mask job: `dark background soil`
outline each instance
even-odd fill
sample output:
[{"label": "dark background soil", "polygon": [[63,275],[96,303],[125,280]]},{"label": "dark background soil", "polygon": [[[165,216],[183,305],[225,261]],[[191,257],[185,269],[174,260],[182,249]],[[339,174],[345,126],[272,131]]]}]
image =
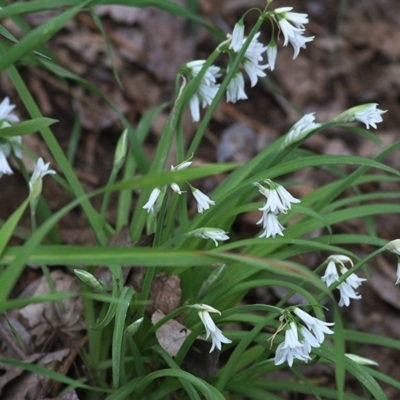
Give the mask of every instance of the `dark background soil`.
[{"label": "dark background soil", "polygon": [[[219,106],[201,147],[195,157],[196,162],[213,162],[231,159],[246,161],[278,136],[283,134],[305,112],[316,112],[317,121],[328,120],[348,108],[363,103],[379,103],[379,108],[388,110],[376,133],[386,146],[400,139],[400,14],[398,0],[367,0],[361,1],[313,0],[285,1],[275,0],[272,7],[293,6],[295,11],[308,13],[310,18],[306,33],[316,37],[294,62],[292,47],[279,47],[276,70],[268,73],[268,79],[251,89],[247,86],[248,101]],[[123,9],[117,6],[102,6],[99,10],[113,54],[113,62],[122,83],[121,88],[115,80],[103,37],[88,14],[80,14],[49,42],[49,47],[55,59],[63,66],[92,83],[115,102],[134,127],[148,110],[173,98],[176,72],[182,63],[199,58],[206,58],[219,42],[205,29],[153,8],[137,9]],[[73,167],[88,192],[107,183],[113,160],[114,149],[122,129],[115,113],[92,93],[71,82],[61,82],[42,68],[19,66],[19,70],[35,97],[44,116],[59,119],[53,130],[63,148],[67,152],[73,126],[78,117],[82,128]],[[389,257],[380,256],[370,266],[373,276],[361,289],[362,301],[354,301],[345,312],[349,328],[400,340],[400,291],[393,284],[395,280],[395,257]],[[382,148],[346,131],[330,130],[311,138],[305,147],[319,154],[350,154],[373,158]],[[198,0],[199,14],[224,32],[230,32],[235,23],[248,8],[263,5],[263,1],[220,0]],[[27,185],[14,164],[15,175],[1,177],[0,200],[0,218],[6,219],[27,196]],[[92,244],[94,240],[80,211],[75,210],[57,226],[64,243]],[[352,350],[379,363],[379,369],[396,379],[400,379],[399,352],[379,347],[361,346]],[[373,218],[380,237],[391,241],[400,236],[398,214]],[[43,193],[55,211],[71,200],[58,185],[48,179]],[[28,117],[7,75],[0,76],[0,97],[9,96],[22,120]],[[24,137],[24,146],[56,167],[57,163],[51,156],[38,134]],[[167,110],[154,120],[146,145],[147,154],[151,157],[167,116]],[[323,184],[332,177],[311,168],[297,176],[307,182],[310,190]],[[364,229],[359,220],[335,227],[336,232],[359,233]],[[51,12],[25,16],[33,27],[52,17]],[[183,124],[187,142],[194,133],[196,128],[187,112]],[[236,226],[239,232],[245,232],[255,221],[252,215],[242,217]],[[253,294],[259,302],[271,300],[277,293],[261,291]],[[384,161],[392,167],[400,170],[400,158],[398,152]],[[367,193],[377,190],[399,190],[397,183],[385,188],[372,185],[364,188]],[[17,36],[22,37],[19,28],[10,20],[4,20],[4,25]],[[400,393],[391,387],[385,387],[389,399],[400,399]],[[264,24],[260,40],[269,43],[269,26]],[[22,223],[21,235],[28,234],[30,225],[28,216]],[[251,12],[245,20],[248,30],[258,15]],[[29,281],[37,277],[28,271],[23,277]],[[107,216],[112,220],[116,210],[113,204]],[[317,262],[311,256],[307,261],[313,268]],[[361,247],[360,256],[370,251],[369,247]],[[332,379],[332,369],[327,367],[327,375]],[[205,182],[211,189],[215,181]],[[32,169],[32,164],[25,160],[28,168]]]}]

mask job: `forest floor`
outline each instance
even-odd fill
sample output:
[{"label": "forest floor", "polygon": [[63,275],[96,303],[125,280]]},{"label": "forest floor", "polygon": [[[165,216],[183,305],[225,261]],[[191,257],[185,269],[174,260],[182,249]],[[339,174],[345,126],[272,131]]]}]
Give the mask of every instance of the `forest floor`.
[{"label": "forest floor", "polygon": [[[220,162],[230,160],[245,162],[290,128],[304,113],[315,112],[317,121],[327,121],[350,107],[364,103],[379,103],[379,109],[388,110],[376,133],[386,147],[400,139],[400,13],[392,11],[398,9],[398,0],[369,0],[350,2],[341,9],[339,0],[275,0],[272,7],[293,6],[295,11],[308,13],[310,18],[306,33],[315,37],[293,62],[291,47],[279,47],[276,71],[270,72],[264,83],[246,91],[249,101],[233,104],[220,103],[195,159],[199,163]],[[87,80],[109,97],[134,126],[148,110],[173,99],[177,69],[185,62],[206,58],[218,44],[217,38],[203,28],[191,25],[187,21],[154,8],[127,9],[117,6],[101,6],[97,10],[103,21],[113,53],[113,62],[122,84],[116,81],[103,37],[88,14],[80,14],[47,43],[55,58],[61,65]],[[101,100],[88,90],[69,82],[61,82],[45,71],[36,67],[21,66],[19,69],[38,103],[44,116],[60,120],[52,128],[66,152],[74,124],[80,123],[81,132],[73,167],[87,192],[106,185],[112,165],[115,145],[123,129],[116,114]],[[364,300],[354,302],[344,310],[348,328],[400,340],[400,288],[395,286],[395,257],[380,255],[370,267],[373,276],[360,290]],[[355,155],[371,158],[381,151],[382,147],[348,132],[333,129],[314,136],[304,145],[305,149],[321,154]],[[225,32],[231,32],[233,26],[248,8],[265,5],[263,0],[199,0],[199,14],[213,25]],[[25,180],[17,173],[1,177],[0,204],[0,218],[6,219],[27,196]],[[63,243],[90,245],[95,241],[80,210],[75,210],[57,226]],[[399,351],[371,346],[359,346],[357,353],[378,362],[380,370],[400,381]],[[400,215],[377,216],[372,220],[378,236],[389,241],[400,237]],[[54,211],[71,201],[57,184],[47,180],[43,193]],[[297,177],[306,182],[309,191],[333,178],[327,171],[309,168]],[[155,119],[146,143],[147,154],[151,158],[168,114],[168,108]],[[27,117],[6,73],[0,76],[0,97],[9,96],[22,120]],[[57,165],[45,147],[39,135],[24,136],[24,146],[53,165]],[[246,214],[234,225],[241,236],[256,232],[254,216]],[[251,293],[252,301],[273,302],[281,296],[277,290],[263,288]],[[12,295],[19,296],[23,288],[33,281],[41,278],[39,271],[27,268]],[[334,226],[334,231],[350,234],[365,230],[362,220]],[[183,117],[185,139],[189,142],[196,129],[188,112]],[[50,18],[48,12],[25,16],[27,21],[34,27]],[[327,365],[325,371],[314,371],[310,365],[308,372],[326,380],[332,379],[332,369]],[[400,171],[400,153],[396,152],[383,162]],[[269,42],[270,26],[264,24],[259,40],[265,44]],[[389,399],[400,399],[400,392],[388,386],[384,388]],[[317,258],[310,254],[301,261],[313,269],[317,264]],[[18,27],[9,19],[3,24],[18,37]],[[383,186],[367,185],[361,189],[367,192],[383,190]],[[248,26],[257,19],[256,13],[250,13],[246,19]],[[22,233],[30,228],[29,215],[22,223]],[[116,210],[115,201],[107,214],[113,219]],[[360,256],[366,255],[371,249],[361,244],[364,254],[358,250]],[[399,191],[399,185],[394,183],[385,190]],[[204,183],[210,190],[216,181],[211,180]],[[6,382],[0,377],[1,389],[13,380]]]}]

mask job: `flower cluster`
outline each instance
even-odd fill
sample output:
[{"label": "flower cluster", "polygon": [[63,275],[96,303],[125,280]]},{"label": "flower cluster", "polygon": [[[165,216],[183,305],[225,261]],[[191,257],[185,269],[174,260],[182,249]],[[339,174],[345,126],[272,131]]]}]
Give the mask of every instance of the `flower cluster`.
[{"label": "flower cluster", "polygon": [[204,304],[196,304],[190,307],[196,308],[198,310],[198,314],[206,330],[206,338],[207,340],[210,336],[212,341],[212,345],[210,351],[210,353],[216,348],[221,351],[221,344],[224,343],[228,344],[233,342],[224,336],[222,332],[215,324],[213,320],[210,315],[210,313],[215,313],[222,314],[218,310],[208,305]]},{"label": "flower cluster", "polygon": [[[290,309],[285,310],[281,319],[282,323],[280,329],[271,337],[271,343],[279,331],[285,330],[285,338],[283,342],[279,344],[276,350],[274,364],[279,365],[287,361],[290,367],[296,359],[307,363],[311,358],[310,354],[313,348],[318,348],[325,339],[325,334],[331,334],[335,333],[329,327],[335,323],[328,323],[320,320],[312,316],[299,308],[295,307],[293,311]],[[300,321],[293,315],[294,313],[300,320]]]},{"label": "flower cluster", "polygon": [[[193,187],[192,185],[188,184],[197,203],[198,213],[203,213],[204,210],[209,210],[210,206],[216,203],[198,189]],[[147,202],[143,207],[143,209],[146,209],[148,213],[154,212],[154,208],[159,196],[162,192],[160,188],[153,189]],[[176,166],[171,166],[171,171],[177,171],[186,169],[191,166],[192,162],[193,161],[187,160]],[[177,183],[172,183],[170,186],[173,191],[179,195],[183,193],[183,192]]]},{"label": "flower cluster", "polygon": [[292,7],[283,7],[274,10],[274,14],[284,37],[284,47],[289,43],[293,46],[294,52],[293,60],[297,57],[301,48],[306,48],[306,43],[311,42],[314,38],[314,36],[310,37],[304,37],[303,34],[305,30],[304,25],[309,22],[307,14],[301,13],[292,12]]},{"label": "flower cluster", "polygon": [[361,299],[362,296],[357,293],[355,289],[361,286],[362,282],[366,280],[365,278],[360,278],[354,273],[350,275],[343,281],[341,281],[337,269],[338,267],[342,275],[348,272],[348,269],[343,264],[347,262],[353,266],[353,262],[349,257],[342,255],[333,255],[327,258],[328,264],[325,273],[325,275],[321,278],[328,288],[335,282],[341,282],[337,287],[340,292],[340,300],[338,304],[340,307],[345,306],[349,306],[350,302],[350,299]]},{"label": "flower cluster", "polygon": [[281,213],[286,213],[291,207],[291,203],[298,203],[301,201],[294,197],[282,186],[268,179],[263,181],[268,187],[268,189],[256,181],[254,185],[258,187],[261,194],[267,198],[267,200],[263,207],[259,208],[262,213],[262,218],[256,223],[263,225],[264,232],[259,237],[274,237],[277,235],[283,236],[283,230],[285,229],[278,220],[278,215]]},{"label": "flower cluster", "polygon": [[[13,174],[13,173],[7,161],[7,157],[11,154],[11,151],[13,151],[16,157],[21,158],[21,152],[19,146],[21,143],[21,136],[15,136],[9,139],[4,138],[5,142],[0,142],[0,177],[5,174],[9,175]],[[10,100],[7,96],[0,104],[0,129],[10,127],[14,123],[18,122],[19,118],[14,114],[12,112],[15,107],[15,105],[10,104]]]},{"label": "flower cluster", "polygon": [[[267,46],[259,42],[260,32],[256,32],[251,38],[244,51],[239,70],[235,71],[227,87],[226,97],[228,102],[234,103],[247,98],[245,90],[245,82],[242,71],[243,69],[250,80],[251,87],[256,85],[259,78],[266,76],[265,69],[274,70],[277,56],[278,49],[273,36]],[[304,26],[308,21],[307,14],[291,12],[291,6],[275,9],[268,17],[278,25],[284,36],[284,47],[290,42],[294,49],[294,59],[298,56],[300,49],[305,47],[306,43],[312,41],[315,37],[304,37],[303,34],[305,30]],[[200,120],[200,104],[203,108],[211,104],[220,87],[216,79],[222,76],[220,68],[212,64],[207,69],[201,79],[198,89],[189,102],[192,119],[196,122]],[[220,44],[219,51],[228,53],[231,60],[241,51],[248,40],[245,36],[245,27],[242,18],[234,27],[232,35],[228,35],[228,40]],[[187,63],[181,72],[190,79],[194,79],[204,67],[206,60],[196,60]],[[233,64],[229,63],[225,71],[229,72]],[[269,62],[264,64],[264,54]]]}]

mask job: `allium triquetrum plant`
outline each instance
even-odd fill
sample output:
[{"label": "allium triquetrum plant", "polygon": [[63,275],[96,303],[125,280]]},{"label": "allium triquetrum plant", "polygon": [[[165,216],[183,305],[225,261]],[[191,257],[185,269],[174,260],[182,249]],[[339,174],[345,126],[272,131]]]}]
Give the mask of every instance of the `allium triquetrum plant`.
[{"label": "allium triquetrum plant", "polygon": [[[221,102],[247,101],[247,90],[280,66],[278,53],[283,46],[292,46],[294,60],[315,38],[306,34],[307,15],[289,7],[275,8],[270,0],[265,8],[248,11],[259,16],[254,26],[248,26],[245,14],[205,60],[188,60],[177,73],[177,93],[153,158],[147,159],[142,145],[157,110],[150,111],[137,127],[132,127],[115,105],[87,81],[56,64],[46,51],[46,42],[80,11],[95,14],[96,1],[66,1],[60,9],[54,2],[32,1],[27,3],[1,4],[0,17],[14,18],[27,32],[19,41],[2,25],[0,45],[0,71],[7,73],[31,119],[20,123],[12,99],[5,98],[0,105],[0,175],[14,173],[8,161],[13,157],[27,181],[27,198],[0,227],[1,276],[0,311],[8,315],[32,304],[52,303],[63,316],[71,299],[82,299],[85,331],[81,334],[77,370],[63,373],[22,358],[3,356],[0,361],[10,367],[20,367],[63,384],[63,391],[75,390],[84,399],[282,399],[282,392],[311,394],[315,398],[348,399],[387,399],[379,383],[385,382],[400,389],[400,384],[379,371],[379,366],[357,354],[357,342],[399,348],[400,342],[345,329],[342,309],[362,300],[359,288],[370,275],[368,262],[386,249],[400,256],[400,238],[388,243],[376,236],[334,234],[331,226],[353,219],[400,212],[400,206],[386,202],[386,193],[376,193],[373,204],[357,189],[361,183],[399,179],[400,173],[382,163],[383,158],[400,147],[398,142],[371,159],[353,156],[318,155],[299,151],[299,147],[313,135],[323,135],[326,128],[337,127],[377,143],[378,139],[366,129],[377,128],[385,112],[375,103],[357,105],[329,121],[322,121],[313,112],[303,116],[286,133],[245,164],[216,164],[197,166],[193,162],[216,107]],[[56,121],[44,118],[18,69],[21,62],[45,69],[59,79],[68,79],[101,96],[116,110],[125,129],[118,144],[108,186],[87,194],[49,126]],[[97,247],[63,246],[57,234],[57,222],[77,205],[81,207],[97,239]],[[33,264],[41,268],[50,290],[38,297],[15,299],[9,297],[25,266]],[[291,174],[309,167],[328,169],[336,179],[298,199],[292,192],[299,183],[291,181]],[[37,167],[31,176],[24,167],[20,136],[39,131],[56,164],[33,157]],[[41,192],[48,179],[53,179],[75,199],[66,206],[51,213]],[[287,293],[277,304],[250,304],[245,295],[254,288],[271,286],[285,288]],[[252,211],[259,213],[259,232],[253,237],[237,240],[233,224],[239,215]],[[58,12],[50,21],[30,30],[19,19],[23,13],[56,8]],[[69,291],[59,291],[52,279],[53,266],[67,267],[79,284]],[[30,204],[32,230],[20,246],[8,246],[9,239],[16,235],[21,216]],[[187,108],[198,130],[190,143],[185,147],[181,119]],[[197,21],[198,17],[169,1],[152,1],[152,5]],[[315,270],[292,260],[310,251],[320,254],[320,266]],[[200,179],[219,174],[225,178],[208,194],[198,189]],[[331,371],[329,388],[309,374],[323,364]],[[117,192],[119,199],[115,222],[105,219],[112,192]],[[371,254],[362,258],[353,250],[361,243],[371,245]],[[123,246],[106,245],[121,230],[127,238]],[[268,44],[261,40],[260,30],[265,23],[273,27]],[[271,373],[285,368],[290,379],[278,383]],[[358,384],[357,393],[351,393],[346,381],[350,375]],[[90,199],[102,195],[101,211],[94,208]],[[178,156],[173,166],[165,162],[172,150]],[[348,164],[357,166],[349,175],[340,167]],[[14,344],[20,345],[20,334],[14,325]],[[142,7],[145,3],[133,0],[127,5]],[[293,295],[300,295],[301,303],[292,303]],[[195,201],[198,212],[188,212]],[[352,195],[340,199],[345,190]]]}]

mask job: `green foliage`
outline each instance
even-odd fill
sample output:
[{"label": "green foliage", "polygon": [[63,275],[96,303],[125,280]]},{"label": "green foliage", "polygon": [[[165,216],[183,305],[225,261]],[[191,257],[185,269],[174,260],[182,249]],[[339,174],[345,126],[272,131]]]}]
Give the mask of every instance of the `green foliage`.
[{"label": "green foliage", "polygon": [[[50,213],[44,199],[39,206],[39,225],[21,245],[8,246],[9,240],[18,233],[18,225],[28,204],[26,199],[0,227],[0,312],[8,312],[29,304],[55,302],[78,297],[83,299],[88,341],[81,358],[91,372],[87,381],[72,378],[31,363],[3,358],[0,362],[27,370],[61,383],[68,388],[79,388],[91,399],[162,399],[171,397],[183,399],[238,399],[244,396],[253,399],[282,399],[281,391],[312,394],[315,398],[358,399],[362,397],[347,392],[347,376],[352,375],[370,398],[387,399],[378,381],[400,388],[397,381],[374,369],[359,365],[344,354],[348,345],[367,344],[399,349],[400,341],[344,329],[345,322],[332,294],[348,278],[361,269],[369,275],[367,262],[382,251],[386,242],[375,234],[373,217],[400,213],[399,193],[390,192],[362,193],[361,186],[367,183],[400,182],[400,172],[385,164],[385,158],[399,149],[400,141],[385,149],[373,159],[354,156],[322,155],[302,151],[298,147],[310,137],[332,127],[341,128],[379,144],[376,136],[339,118],[314,127],[298,140],[287,145],[282,137],[245,164],[222,163],[165,172],[168,156],[175,150],[179,164],[191,159],[199,147],[215,110],[235,76],[254,37],[267,18],[278,18],[271,10],[258,10],[260,16],[238,53],[231,52],[228,38],[206,60],[200,72],[192,80],[187,76],[172,105],[164,104],[148,111],[136,126],[132,126],[105,93],[53,60],[45,44],[80,12],[88,13],[104,35],[109,59],[112,55],[101,19],[96,14],[95,5],[117,4],[135,7],[154,6],[208,28],[218,39],[225,40],[224,36],[192,11],[170,1],[58,1],[38,0],[11,4],[1,3],[0,18],[11,18],[26,32],[19,42],[5,27],[0,26],[0,71],[7,73],[31,119],[0,130],[1,141],[38,131],[57,163],[57,183],[74,199],[61,209]],[[55,120],[44,117],[18,69],[23,64],[45,69],[57,79],[81,86],[106,102],[117,114],[129,138],[130,148],[110,176],[107,186],[90,193],[85,192],[72,166],[81,130],[80,120],[76,115],[67,157],[50,128]],[[328,389],[308,378],[306,368],[300,370],[297,360],[290,370],[296,379],[283,383],[269,379],[269,374],[288,365],[275,365],[274,354],[290,321],[282,322],[285,315],[293,318],[288,302],[295,293],[306,300],[305,310],[324,320],[324,306],[333,311],[335,333],[312,351],[312,362],[330,364],[335,378],[335,388]],[[310,167],[325,169],[333,179],[302,198],[300,204],[294,204],[279,220],[287,227],[283,236],[235,238],[234,223],[241,214],[259,209],[262,204],[255,182],[274,180],[287,187],[299,184],[290,180],[293,173]],[[100,266],[108,267],[111,288],[97,293],[85,286],[79,291],[53,292],[32,298],[14,299],[9,296],[27,264],[41,265],[47,275],[49,265],[94,270]],[[238,328],[223,332],[232,343],[223,344],[221,351],[221,367],[201,376],[187,367],[192,352],[209,362],[211,355],[199,349],[204,329],[195,310],[187,306],[200,303],[210,305],[223,313],[213,318],[221,327],[230,323]],[[181,120],[183,112],[196,94],[208,71],[223,51],[229,54],[231,62],[191,142],[184,146]],[[145,309],[154,290],[152,284],[160,274],[176,275],[179,279],[182,295],[176,308],[154,324]],[[97,240],[96,246],[62,245],[55,234],[57,223],[76,207],[81,207]],[[188,210],[188,193],[176,194],[170,186],[175,182],[181,189],[187,182],[217,175],[223,178],[209,196],[216,204],[194,216]],[[172,355],[156,339],[158,329],[184,312],[188,334],[176,354]],[[322,253],[349,256],[355,263],[329,289],[321,280],[322,270],[326,265]],[[238,305],[253,288],[275,286],[288,292],[277,305],[254,304]],[[152,160],[148,159],[143,144],[157,115],[169,106],[171,110]],[[133,246],[117,247],[106,246],[109,239],[126,226],[133,243],[145,235],[154,238],[148,247]],[[190,232],[207,227],[220,229],[231,236],[231,242],[215,245],[212,240],[191,237]],[[44,24],[32,29],[23,21],[24,14],[55,9],[59,13]],[[124,267],[139,266],[146,271],[139,290],[124,285]],[[361,219],[370,235],[335,233],[334,226],[357,218]],[[315,251],[321,256],[321,265],[314,271],[293,258]],[[105,220],[111,195],[118,194],[118,206],[115,221]],[[143,208],[154,188],[160,188],[160,197],[150,213]],[[354,249],[360,243],[371,247],[371,255],[361,258]],[[144,316],[133,335],[125,334],[126,327]],[[91,201],[96,196],[102,196],[102,210],[96,210]],[[198,361],[194,361],[195,367],[208,370]],[[140,189],[139,197],[134,199],[133,192]],[[346,166],[352,166],[354,171],[348,174]],[[181,69],[182,78],[188,70]]]}]

